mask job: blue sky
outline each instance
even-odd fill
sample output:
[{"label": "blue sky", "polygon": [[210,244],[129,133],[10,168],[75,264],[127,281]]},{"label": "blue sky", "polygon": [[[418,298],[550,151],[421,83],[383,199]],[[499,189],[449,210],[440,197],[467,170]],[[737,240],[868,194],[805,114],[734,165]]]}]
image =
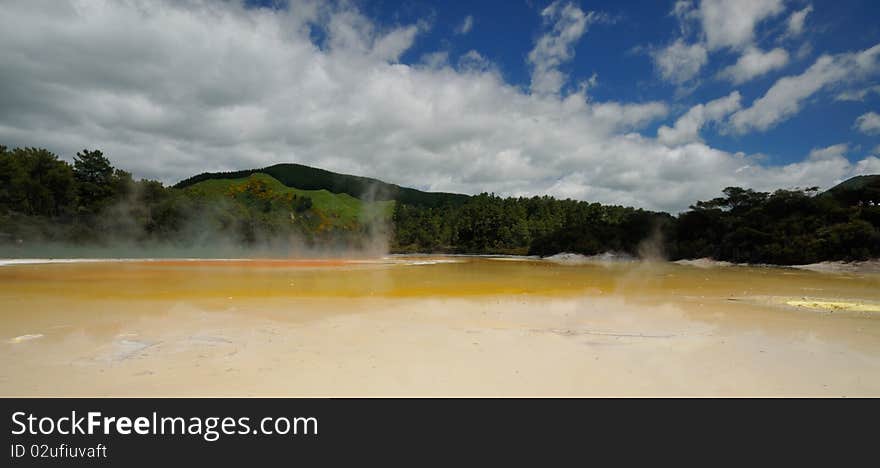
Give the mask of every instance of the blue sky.
[{"label": "blue sky", "polygon": [[[712,77],[719,71],[737,60],[736,51],[721,51],[712,55],[694,89],[681,93],[677,86],[657,77],[648,48],[665,45],[679,36],[679,24],[672,12],[675,1],[605,1],[575,1],[583,10],[602,12],[610,16],[610,22],[596,24],[575,43],[575,57],[562,68],[570,74],[569,88],[597,73],[598,85],[589,91],[596,100],[631,101],[667,100],[682,113],[693,105],[739,90],[746,103],[758,98],[780,77],[802,72],[812,64],[817,56],[866,49],[880,42],[880,2],[869,0],[825,1],[794,1],[787,4],[790,13],[811,6],[802,37],[781,41],[789,16],[784,12],[758,24],[756,30],[757,43],[768,48],[781,46],[795,51],[806,44],[812,50],[787,65],[739,86]],[[428,21],[431,26],[401,58],[402,63],[417,64],[423,55],[438,51],[446,51],[454,58],[474,49],[496,64],[506,81],[527,89],[531,77],[526,57],[543,31],[540,12],[552,2],[520,0],[465,2],[408,1],[358,1],[364,12],[381,24],[396,25]],[[880,109],[880,92],[868,94],[863,101],[838,101],[833,98],[840,89],[832,89],[815,96],[802,112],[768,131],[743,135],[723,135],[709,127],[701,136],[711,145],[731,152],[764,153],[767,163],[780,164],[798,161],[813,148],[830,146],[846,140],[866,154],[880,142],[880,138],[862,133],[852,126],[856,118],[868,111]],[[467,17],[472,17],[472,27],[466,35],[458,31]],[[849,157],[854,160],[861,155],[856,149]],[[255,5],[270,5],[274,2],[254,2]]]},{"label": "blue sky", "polygon": [[295,162],[429,190],[525,196],[548,194],[560,197],[678,211],[733,184],[762,190],[817,186],[826,188],[855,175],[880,171],[880,2],[863,0],[700,0],[638,1],[516,0],[483,2],[264,0],[12,0],[0,3],[0,109],[0,145],[46,147],[68,160],[81,148],[102,148],[115,164],[139,176],[172,183],[198,172],[252,168],[283,162]]}]

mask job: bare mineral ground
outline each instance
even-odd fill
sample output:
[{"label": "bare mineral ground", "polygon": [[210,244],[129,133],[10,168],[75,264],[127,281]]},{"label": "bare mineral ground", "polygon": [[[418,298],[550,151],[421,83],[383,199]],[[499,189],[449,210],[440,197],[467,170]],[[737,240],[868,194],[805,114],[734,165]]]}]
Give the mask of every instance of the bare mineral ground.
[{"label": "bare mineral ground", "polygon": [[0,267],[0,396],[210,396],[214,395],[295,396],[683,396],[880,396],[880,275],[871,273],[827,273],[797,269],[605,261],[555,262],[523,258],[396,257],[373,260],[173,260],[53,263],[7,262]]}]

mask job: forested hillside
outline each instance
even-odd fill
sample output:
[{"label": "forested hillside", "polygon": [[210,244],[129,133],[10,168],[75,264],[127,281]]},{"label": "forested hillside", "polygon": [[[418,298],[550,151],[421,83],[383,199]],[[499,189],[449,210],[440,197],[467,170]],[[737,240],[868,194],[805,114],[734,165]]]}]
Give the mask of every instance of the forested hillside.
[{"label": "forested hillside", "polygon": [[41,245],[95,246],[132,245],[173,247],[185,252],[195,249],[199,252],[261,250],[269,254],[281,254],[313,249],[347,249],[374,248],[378,238],[386,238],[393,202],[365,202],[346,194],[336,194],[323,190],[303,190],[287,187],[269,175],[256,173],[240,179],[207,180],[179,189],[166,187],[158,181],[134,180],[129,173],[113,167],[102,152],[85,150],[77,154],[72,165],[44,149],[22,148],[10,150],[0,146],[0,241],[13,255],[16,248],[33,252],[33,247]]},{"label": "forested hillside", "polygon": [[270,254],[297,254],[297,248],[332,250],[337,249],[403,252],[492,253],[547,255],[563,252],[591,255],[612,251],[634,255],[676,259],[709,257],[733,262],[799,264],[830,260],[855,260],[880,257],[880,176],[858,176],[822,193],[815,188],[761,192],[735,187],[724,188],[721,197],[697,202],[678,216],[635,208],[548,197],[506,198],[484,193],[476,196],[423,192],[361,177],[342,175],[290,163],[263,169],[198,175],[169,188],[152,180],[134,180],[128,172],[115,168],[99,150],[78,152],[71,165],[45,149],[29,148],[8,149],[0,145],[0,245],[13,254],[18,247],[54,243],[95,246],[119,244],[198,246],[204,251],[222,247],[271,248]]},{"label": "forested hillside", "polygon": [[176,188],[183,188],[206,180],[229,179],[239,179],[255,173],[268,174],[287,186],[307,190],[326,190],[332,193],[345,194],[369,201],[395,201],[416,206],[435,207],[445,205],[459,205],[467,201],[468,195],[438,192],[426,192],[387,183],[376,179],[337,173],[298,164],[277,164],[266,168],[229,172],[202,173],[184,180],[175,185]]},{"label": "forested hillside", "polygon": [[474,197],[465,205],[435,209],[398,205],[394,213],[395,237],[393,246],[405,251],[438,251],[484,253],[525,253],[543,255],[567,252],[591,255],[612,251],[642,256],[661,255],[670,259],[703,258],[750,263],[803,264],[829,260],[854,260],[880,257],[880,206],[877,195],[880,176],[858,178],[858,184],[845,183],[821,195],[816,188],[801,190],[778,190],[771,193],[733,187],[723,189],[723,197],[697,202],[687,211],[677,216],[631,208],[547,197],[505,198],[484,194]]},{"label": "forested hillside", "polygon": [[669,229],[674,220],[670,215],[626,207],[605,205],[572,200],[558,200],[549,196],[526,198],[504,198],[485,193],[472,197],[465,205],[436,208],[422,208],[399,204],[394,213],[395,238],[393,244],[403,251],[430,251],[550,255],[561,252],[575,252],[589,255],[610,251],[638,254],[640,245],[657,233]]}]

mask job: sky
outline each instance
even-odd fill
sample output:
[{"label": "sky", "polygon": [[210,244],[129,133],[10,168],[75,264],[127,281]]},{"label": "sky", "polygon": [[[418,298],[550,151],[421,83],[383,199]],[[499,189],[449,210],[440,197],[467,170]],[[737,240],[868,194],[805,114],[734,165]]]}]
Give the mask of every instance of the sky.
[{"label": "sky", "polygon": [[200,172],[256,168],[282,162],[294,162],[428,190],[520,196],[548,195],[678,212],[696,201],[717,197],[725,186],[740,186],[762,190],[833,185],[854,175],[880,172],[880,2],[869,0],[719,0],[563,1],[513,0],[480,2],[257,0],[0,0],[0,145],[46,147],[68,161],[81,149],[102,149],[115,165],[141,177],[172,183]]}]

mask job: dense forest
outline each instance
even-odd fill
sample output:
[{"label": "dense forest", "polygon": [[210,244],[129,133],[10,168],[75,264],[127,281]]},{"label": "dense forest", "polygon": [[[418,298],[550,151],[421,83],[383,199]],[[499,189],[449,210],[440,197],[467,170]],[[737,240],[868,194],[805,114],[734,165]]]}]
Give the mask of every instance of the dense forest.
[{"label": "dense forest", "polygon": [[449,205],[435,208],[398,204],[394,212],[395,244],[400,250],[415,252],[427,251],[550,255],[561,252],[580,253],[590,255],[610,251],[636,254],[674,224],[674,218],[668,214],[618,206],[611,206],[572,200],[558,200],[549,196],[526,198],[504,198],[484,193],[472,197],[468,202],[460,206]]},{"label": "dense forest", "polygon": [[265,168],[228,172],[202,173],[184,180],[174,185],[175,188],[185,188],[206,180],[245,178],[255,173],[268,174],[286,186],[306,190],[314,190],[325,189],[333,193],[343,193],[356,197],[380,201],[396,200],[401,203],[422,206],[459,205],[467,201],[468,195],[439,192],[425,192],[384,182],[379,180],[365,177],[336,173],[303,165],[287,163],[269,166]]},{"label": "dense forest", "polygon": [[174,248],[187,253],[201,255],[224,255],[244,250],[269,250],[273,253],[295,253],[290,250],[361,248],[374,237],[381,221],[390,216],[390,210],[370,209],[352,197],[333,195],[323,191],[314,193],[287,188],[273,178],[259,174],[233,183],[215,184],[205,183],[183,189],[176,189],[152,180],[134,180],[130,173],[113,167],[101,151],[84,150],[76,154],[72,165],[44,149],[32,148],[9,149],[0,145],[0,246],[4,255],[15,255],[18,250],[33,256],[36,246],[95,247],[129,246]]},{"label": "dense forest", "polygon": [[735,187],[724,188],[722,197],[696,203],[678,216],[635,208],[548,197],[506,198],[484,193],[476,196],[426,192],[289,163],[259,170],[201,174],[169,188],[153,180],[134,180],[128,172],[115,168],[100,151],[82,150],[68,163],[45,149],[0,147],[0,245],[7,256],[27,247],[51,243],[80,246],[139,245],[167,245],[221,252],[223,248],[272,248],[274,253],[302,253],[299,249],[378,248],[395,252],[491,253],[545,255],[567,252],[591,255],[607,252],[673,259],[707,257],[734,262],[800,264],[829,260],[855,260],[880,257],[880,176],[855,177],[824,193],[815,188],[761,192]]},{"label": "dense forest", "polygon": [[780,190],[770,193],[732,187],[723,190],[724,196],[707,201],[699,201],[678,216],[624,207],[546,197],[502,198],[481,193],[461,207],[423,208],[399,205],[394,213],[395,241],[400,250],[487,253],[525,253],[542,256],[565,252],[593,255],[610,251],[639,256],[661,256],[669,259],[704,258],[749,263],[803,264],[829,260],[854,260],[880,257],[880,177],[874,175],[871,182],[856,190],[831,191],[821,194],[814,188],[803,190]]}]

